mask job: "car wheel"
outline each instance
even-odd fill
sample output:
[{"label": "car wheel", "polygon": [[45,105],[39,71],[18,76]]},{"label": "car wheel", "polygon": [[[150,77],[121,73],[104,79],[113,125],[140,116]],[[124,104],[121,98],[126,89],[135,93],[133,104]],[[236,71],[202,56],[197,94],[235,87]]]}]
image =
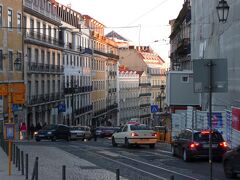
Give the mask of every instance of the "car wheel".
[{"label": "car wheel", "polygon": [[224,172],[226,177],[229,178],[235,178],[236,176],[236,175],[233,171],[230,161],[225,161],[224,164]]},{"label": "car wheel", "polygon": [[125,147],[129,148],[130,146],[128,139],[125,137],[125,144],[124,142]]},{"label": "car wheel", "polygon": [[152,149],[156,148],[155,147],[155,144],[151,144],[148,146]]},{"label": "car wheel", "polygon": [[186,149],[185,150],[184,148],[182,157],[185,162],[189,162],[191,159]]},{"label": "car wheel", "polygon": [[86,137],[85,138],[85,133],[82,138],[82,141],[84,141]]},{"label": "car wheel", "polygon": [[56,136],[53,136],[51,139],[51,141],[56,141]]},{"label": "car wheel", "polygon": [[115,139],[116,138],[112,137],[112,145],[113,147],[117,147],[117,142],[116,144]]},{"label": "car wheel", "polygon": [[175,148],[172,144],[171,148],[172,156],[176,156]]}]

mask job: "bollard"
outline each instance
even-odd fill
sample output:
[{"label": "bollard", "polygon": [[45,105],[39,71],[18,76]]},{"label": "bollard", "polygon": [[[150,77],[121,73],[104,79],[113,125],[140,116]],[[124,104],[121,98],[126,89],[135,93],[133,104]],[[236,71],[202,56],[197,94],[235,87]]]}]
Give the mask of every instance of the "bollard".
[{"label": "bollard", "polygon": [[15,144],[13,144],[13,161],[12,161],[14,165],[15,163],[15,147],[16,149]]},{"label": "bollard", "polygon": [[38,157],[36,157],[36,163],[35,161],[36,165],[36,169],[34,170],[36,170],[35,175],[35,180],[38,180]]},{"label": "bollard", "polygon": [[18,149],[18,171],[20,171],[20,166],[21,162],[20,159],[21,161],[20,153],[20,149]]},{"label": "bollard", "polygon": [[170,180],[174,180],[174,175],[171,175],[170,178]]},{"label": "bollard", "polygon": [[116,180],[120,180],[120,170],[118,169],[116,169]]},{"label": "bollard", "polygon": [[15,160],[16,162],[15,165],[17,169],[18,163],[18,147],[16,147],[16,159]]},{"label": "bollard", "polygon": [[22,175],[24,175],[24,154],[22,150],[21,152],[21,165]]},{"label": "bollard", "polygon": [[64,164],[62,167],[62,180],[66,180],[66,166]]},{"label": "bollard", "polygon": [[25,169],[26,167],[25,171],[26,175],[26,180],[28,180],[28,154],[26,154],[25,161]]}]

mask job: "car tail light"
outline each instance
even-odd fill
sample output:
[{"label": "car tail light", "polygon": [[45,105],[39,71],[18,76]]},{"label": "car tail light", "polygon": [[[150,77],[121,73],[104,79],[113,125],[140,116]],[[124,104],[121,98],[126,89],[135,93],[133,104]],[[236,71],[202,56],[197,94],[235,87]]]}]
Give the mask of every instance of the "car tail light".
[{"label": "car tail light", "polygon": [[139,135],[135,132],[132,132],[131,135],[133,137],[137,136]]},{"label": "car tail light", "polygon": [[220,143],[219,142],[220,147],[224,148],[228,148],[228,146],[226,142],[225,141]]},{"label": "car tail light", "polygon": [[157,133],[152,133],[152,136],[157,137]]},{"label": "car tail light", "polygon": [[192,150],[196,149],[199,145],[199,143],[193,142],[189,145],[189,146],[191,150]]}]

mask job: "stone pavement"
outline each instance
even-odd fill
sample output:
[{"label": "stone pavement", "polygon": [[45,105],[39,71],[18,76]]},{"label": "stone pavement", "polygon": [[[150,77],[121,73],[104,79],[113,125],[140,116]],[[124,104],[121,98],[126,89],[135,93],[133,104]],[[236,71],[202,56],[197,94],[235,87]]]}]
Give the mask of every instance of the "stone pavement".
[{"label": "stone pavement", "polygon": [[[62,180],[62,166],[65,165],[66,167],[66,179],[69,180],[116,180],[116,174],[110,171],[101,168],[92,163],[73,155],[69,153],[54,147],[40,146],[32,146],[31,143],[28,145],[24,145],[18,144],[19,149],[24,152],[24,159],[26,153],[28,153],[29,159],[29,172],[28,179],[31,179],[32,174],[34,165],[35,158],[39,156],[39,180]],[[21,171],[18,171],[14,163],[12,166],[12,176],[8,176],[8,157],[0,146],[0,180],[25,180],[25,175],[21,175]],[[159,142],[156,144],[156,148],[165,151],[171,151],[171,146],[167,143],[163,143]],[[121,180],[126,178],[120,177]]]},{"label": "stone pavement", "polygon": [[[34,165],[35,158],[39,156],[39,171],[38,169],[39,176],[39,180],[62,180],[62,166],[65,165],[66,167],[66,179],[69,180],[116,180],[116,174],[110,171],[101,168],[92,163],[66,152],[54,147],[38,146],[24,145],[18,145],[19,149],[24,152],[24,158],[26,153],[28,153],[29,159],[29,172],[28,179],[31,179],[32,174]],[[0,180],[21,180],[25,179],[25,174],[23,177],[21,174],[21,170],[19,173],[14,165],[12,165],[12,176],[8,176],[8,161],[7,156],[0,146],[0,155],[1,159],[0,164]],[[120,177],[121,180],[126,180],[124,177]]]}]

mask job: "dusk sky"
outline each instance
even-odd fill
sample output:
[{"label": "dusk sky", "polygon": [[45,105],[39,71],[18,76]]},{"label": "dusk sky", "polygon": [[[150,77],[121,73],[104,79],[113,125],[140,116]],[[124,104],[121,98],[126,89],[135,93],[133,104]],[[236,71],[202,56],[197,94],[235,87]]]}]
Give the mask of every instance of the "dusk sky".
[{"label": "dusk sky", "polygon": [[113,30],[115,31],[124,37],[130,40],[137,45],[149,45],[168,63],[170,62],[168,57],[170,45],[169,44],[169,39],[170,31],[169,20],[174,19],[178,16],[178,14],[182,7],[184,0],[118,0],[56,0],[65,5],[71,4],[71,8],[79,12],[84,15],[88,15],[95,19],[106,26],[105,30],[105,34]]}]

